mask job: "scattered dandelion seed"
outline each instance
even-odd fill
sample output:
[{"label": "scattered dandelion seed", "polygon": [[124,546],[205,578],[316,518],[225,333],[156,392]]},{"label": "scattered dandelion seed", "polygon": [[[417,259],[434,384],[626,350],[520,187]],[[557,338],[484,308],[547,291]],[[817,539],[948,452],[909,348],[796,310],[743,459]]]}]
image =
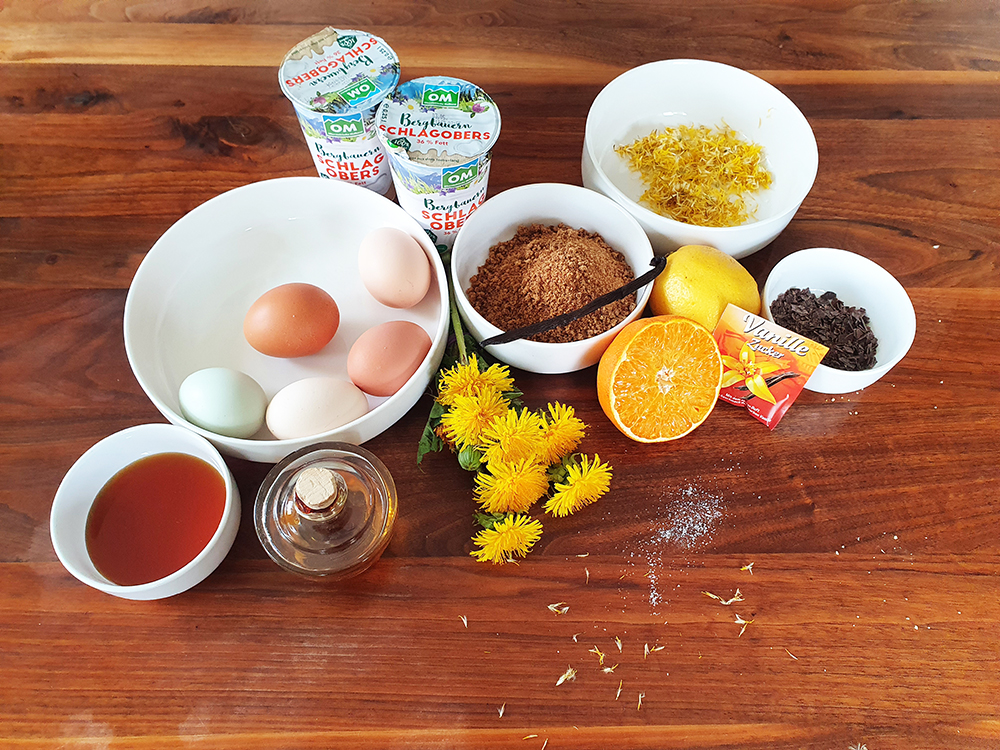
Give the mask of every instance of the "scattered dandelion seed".
[{"label": "scattered dandelion seed", "polygon": [[786,648],[785,649],[786,653],[794,660],[798,660],[798,657],[797,657],[793,654]]},{"label": "scattered dandelion seed", "polygon": [[543,744],[540,749],[541,750],[545,750],[546,746],[547,748],[548,739],[546,738],[543,743]]},{"label": "scattered dandelion seed", "polygon": [[559,615],[568,613],[569,606],[564,602],[560,602],[548,605],[547,608],[555,614]]},{"label": "scattered dandelion seed", "polygon": [[752,570],[754,563],[752,562],[748,563],[748,564],[741,567],[741,571],[748,571],[752,576],[753,572]]},{"label": "scattered dandelion seed", "polygon": [[727,600],[722,599],[721,597],[708,591],[703,591],[702,593],[707,596],[718,601],[723,605],[728,606],[736,602],[744,601],[744,597],[738,587],[733,597]]},{"label": "scattered dandelion seed", "polygon": [[625,578],[626,574],[624,573],[620,576],[619,580],[623,580]]},{"label": "scattered dandelion seed", "polygon": [[655,645],[649,649],[650,653],[654,653],[665,649],[665,646],[661,645]]},{"label": "scattered dandelion seed", "polygon": [[615,669],[619,666],[616,664],[610,667],[604,667],[602,671],[607,674],[610,673],[614,673]]},{"label": "scattered dandelion seed", "polygon": [[641,710],[642,702],[642,701],[645,696],[646,695],[642,692],[641,691],[638,695],[638,699],[637,710]]},{"label": "scattered dandelion seed", "polygon": [[506,704],[505,703],[500,706],[498,710],[499,716],[499,718],[502,718],[504,714],[505,710],[505,706]]},{"label": "scattered dandelion seed", "polygon": [[556,686],[560,686],[562,684],[567,681],[575,681],[576,677],[576,670],[570,666],[556,682]]},{"label": "scattered dandelion seed", "polygon": [[463,623],[466,628],[468,627],[468,623],[467,618],[466,616],[460,616],[460,618],[459,618]]},{"label": "scattered dandelion seed", "polygon": [[590,574],[589,569],[585,567],[586,581],[587,584],[589,584]]},{"label": "scattered dandelion seed", "polygon": [[604,665],[605,654],[596,646],[588,651],[597,655],[599,659],[599,665]]},{"label": "scattered dandelion seed", "polygon": [[615,699],[617,701],[619,698],[622,691],[623,682],[624,681],[620,680]]},{"label": "scattered dandelion seed", "polygon": [[539,736],[536,734],[529,734],[522,738],[522,740],[537,738]]},{"label": "scattered dandelion seed", "polygon": [[620,653],[622,652],[622,643],[619,637],[615,636],[614,640],[617,647]]},{"label": "scattered dandelion seed", "polygon": [[648,657],[650,650],[648,643],[644,644],[644,659]]},{"label": "scattered dandelion seed", "polygon": [[867,750],[867,749],[866,745],[859,743],[857,743],[857,744],[849,746],[848,750]]},{"label": "scattered dandelion seed", "polygon": [[576,557],[580,558],[584,558],[589,556],[589,552],[587,553],[585,553],[576,555]]},{"label": "scattered dandelion seed", "polygon": [[578,636],[582,634],[583,633],[577,633],[573,635],[572,638],[574,642],[578,642]]},{"label": "scattered dandelion seed", "polygon": [[748,625],[754,623],[754,619],[746,620],[738,614],[736,614],[735,624],[743,625],[738,636],[740,638],[748,626]]}]

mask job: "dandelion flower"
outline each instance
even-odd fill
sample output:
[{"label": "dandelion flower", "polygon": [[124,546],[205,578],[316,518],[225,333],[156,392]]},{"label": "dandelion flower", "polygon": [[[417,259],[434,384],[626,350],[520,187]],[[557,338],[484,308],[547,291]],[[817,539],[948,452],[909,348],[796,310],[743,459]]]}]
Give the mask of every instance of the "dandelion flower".
[{"label": "dandelion flower", "polygon": [[496,462],[489,465],[489,471],[480,471],[476,477],[476,498],[483,510],[489,513],[524,512],[549,490],[545,467],[529,459],[525,459],[517,462]]},{"label": "dandelion flower", "polygon": [[543,421],[540,416],[525,409],[519,415],[515,410],[510,409],[492,422],[483,431],[481,437],[484,459],[488,464],[500,462],[510,463],[528,460],[541,463],[544,459]]},{"label": "dandelion flower", "polygon": [[559,517],[570,514],[596,501],[608,491],[612,474],[610,465],[602,463],[596,454],[592,462],[587,456],[583,456],[579,463],[573,462],[567,468],[567,476],[565,482],[555,484],[553,496],[545,503],[545,511]]},{"label": "dandelion flower", "polygon": [[476,355],[471,355],[466,366],[459,363],[440,374],[438,402],[445,406],[453,406],[458,397],[480,395],[490,390],[500,394],[514,390],[514,382],[506,366],[494,364],[481,371]]},{"label": "dandelion flower", "polygon": [[503,415],[508,409],[508,404],[501,394],[491,389],[476,396],[457,396],[449,409],[441,418],[441,427],[448,440],[461,447],[478,445],[484,430],[494,419]]},{"label": "dandelion flower", "polygon": [[543,416],[544,423],[543,432],[544,451],[543,458],[544,463],[552,464],[556,463],[576,449],[583,437],[586,425],[575,414],[573,407],[557,403],[548,405],[548,415]]},{"label": "dandelion flower", "polygon": [[469,553],[480,562],[490,561],[496,564],[502,564],[513,560],[514,554],[524,558],[542,534],[542,523],[525,515],[510,515],[498,522],[490,529],[485,529],[472,538],[478,548]]}]

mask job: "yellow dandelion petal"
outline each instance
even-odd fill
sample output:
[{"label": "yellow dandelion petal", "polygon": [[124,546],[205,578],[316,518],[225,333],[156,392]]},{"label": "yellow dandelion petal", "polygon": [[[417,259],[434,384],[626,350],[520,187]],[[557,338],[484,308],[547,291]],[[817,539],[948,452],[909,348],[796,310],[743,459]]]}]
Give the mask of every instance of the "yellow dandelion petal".
[{"label": "yellow dandelion petal", "polygon": [[441,425],[445,435],[450,441],[462,447],[479,445],[484,430],[492,422],[508,410],[508,405],[500,393],[493,391],[487,391],[476,396],[457,396],[449,409],[441,418]]},{"label": "yellow dandelion petal", "polygon": [[514,382],[506,366],[494,364],[481,371],[477,357],[473,353],[465,366],[460,363],[441,373],[439,384],[439,394],[437,399],[442,405],[449,406],[453,405],[458,397],[480,395],[488,391],[493,391],[499,394],[513,390]]},{"label": "yellow dandelion petal", "polygon": [[520,414],[510,408],[486,426],[481,435],[484,459],[489,464],[496,462],[508,463],[522,461],[543,462],[544,446],[542,429],[543,421],[541,417],[527,410],[522,410]]},{"label": "yellow dandelion petal", "polygon": [[496,564],[502,564],[513,560],[516,555],[524,558],[541,536],[542,524],[526,515],[517,514],[509,516],[496,523],[491,529],[485,529],[473,537],[473,542],[477,547],[470,554],[482,563],[488,561]]},{"label": "yellow dandelion petal", "polygon": [[550,464],[556,463],[576,449],[584,436],[586,426],[584,422],[575,416],[574,408],[557,402],[548,406],[548,415],[544,416],[543,439],[545,453],[543,457],[544,462]]},{"label": "yellow dandelion petal", "polygon": [[570,464],[565,482],[556,484],[554,495],[544,504],[545,511],[559,517],[568,515],[596,501],[609,490],[612,473],[610,465],[601,462],[597,454],[592,461],[584,455],[579,463]]},{"label": "yellow dandelion petal", "polygon": [[488,471],[480,471],[476,477],[476,498],[483,510],[490,513],[524,512],[548,491],[548,482],[545,466],[526,459],[511,463],[506,462],[490,463]]}]

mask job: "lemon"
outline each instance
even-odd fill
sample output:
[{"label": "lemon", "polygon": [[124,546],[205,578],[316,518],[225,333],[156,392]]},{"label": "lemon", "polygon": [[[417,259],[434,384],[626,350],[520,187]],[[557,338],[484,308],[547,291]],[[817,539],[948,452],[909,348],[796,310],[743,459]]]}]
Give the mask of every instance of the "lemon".
[{"label": "lemon", "polygon": [[712,332],[730,302],[754,314],[759,314],[761,304],[759,292],[755,279],[736,259],[710,246],[688,245],[680,248],[668,256],[663,270],[654,282],[648,305],[655,316],[677,315],[696,321]]}]

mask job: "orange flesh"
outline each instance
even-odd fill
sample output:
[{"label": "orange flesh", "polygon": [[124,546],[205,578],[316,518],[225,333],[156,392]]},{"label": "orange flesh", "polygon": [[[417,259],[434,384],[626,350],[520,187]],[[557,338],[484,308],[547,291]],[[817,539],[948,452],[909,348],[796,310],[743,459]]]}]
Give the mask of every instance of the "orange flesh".
[{"label": "orange flesh", "polygon": [[676,439],[688,433],[705,420],[713,408],[719,393],[722,369],[719,353],[711,334],[693,322],[678,318],[670,318],[657,322],[653,319],[626,343],[610,375],[609,416],[626,435],[641,441],[660,441]]}]

